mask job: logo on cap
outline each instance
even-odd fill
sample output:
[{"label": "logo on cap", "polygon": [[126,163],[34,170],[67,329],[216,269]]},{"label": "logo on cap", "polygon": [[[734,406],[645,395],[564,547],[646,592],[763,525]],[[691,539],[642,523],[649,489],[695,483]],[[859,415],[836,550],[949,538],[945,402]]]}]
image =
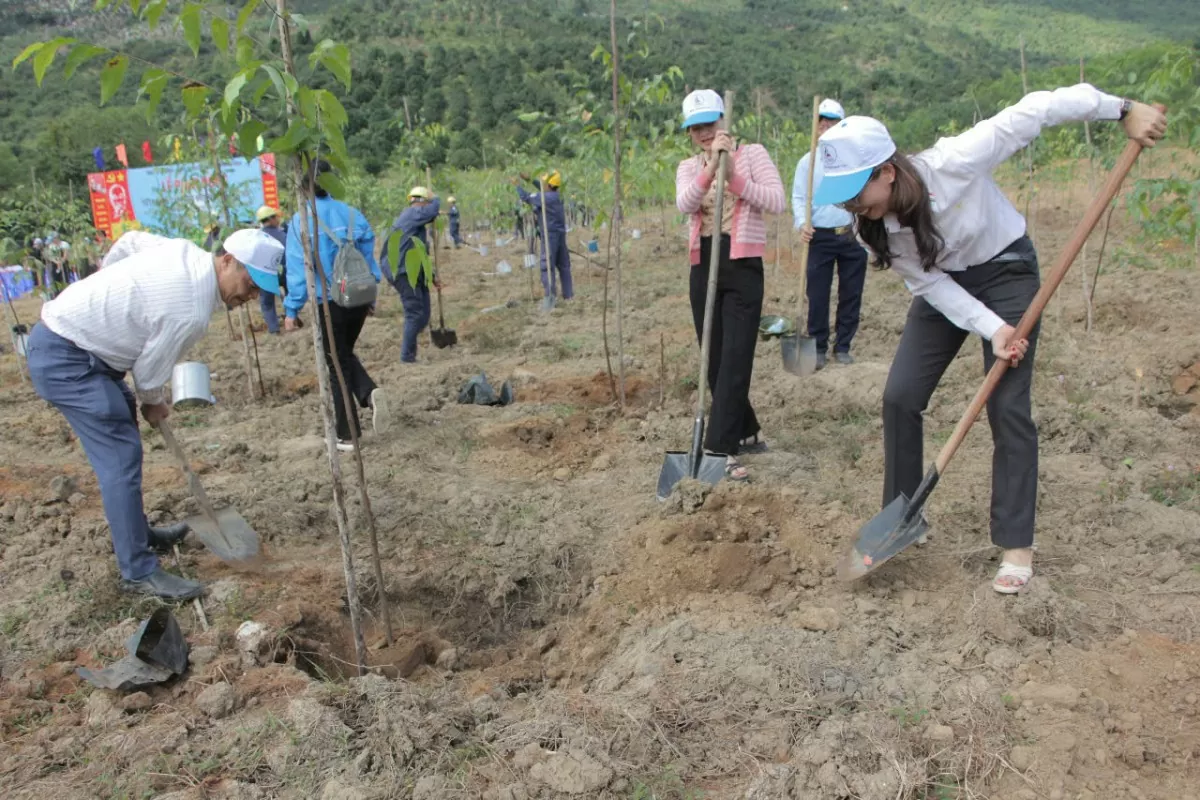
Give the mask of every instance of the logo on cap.
[{"label": "logo on cap", "polygon": [[823,164],[827,167],[834,166],[838,161],[838,155],[835,147],[829,144],[822,144],[821,151],[821,156]]}]

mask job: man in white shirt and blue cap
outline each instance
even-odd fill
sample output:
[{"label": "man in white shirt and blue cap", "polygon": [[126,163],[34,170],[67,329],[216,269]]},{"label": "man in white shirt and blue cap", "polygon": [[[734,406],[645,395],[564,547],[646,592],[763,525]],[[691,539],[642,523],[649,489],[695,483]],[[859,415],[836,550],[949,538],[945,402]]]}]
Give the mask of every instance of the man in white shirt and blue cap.
[{"label": "man in white shirt and blue cap", "polygon": [[[150,528],[143,509],[142,484],[143,449],[137,421],[138,400],[145,420],[153,425],[169,416],[168,385],[174,366],[184,353],[204,336],[213,314],[223,306],[236,307],[257,297],[259,290],[278,293],[278,269],[285,247],[261,230],[247,229],[231,234],[214,254],[190,242],[139,232],[118,240],[101,271],[66,288],[55,300],[46,303],[28,342],[28,368],[36,393],[61,411],[75,432],[97,476],[124,590],[172,599],[194,598],[203,592],[203,585],[168,573],[160,567],[154,550],[168,549],[186,534],[186,526],[160,531]],[[132,373],[136,397],[124,380],[127,371]]]},{"label": "man in white shirt and blue cap", "polygon": [[[859,326],[862,297],[866,277],[867,253],[856,238],[852,214],[835,205],[813,205],[811,220],[806,219],[806,199],[810,157],[806,153],[797,164],[792,193],[795,228],[801,232],[801,238],[810,243],[807,268],[807,293],[809,308],[806,333],[816,340],[818,370],[826,365],[830,336],[830,297],[835,270],[838,278],[838,294],[834,359],[843,364],[854,363],[850,351],[852,340]],[[818,106],[818,133],[823,134],[846,116],[844,110],[838,101],[826,98]],[[819,163],[814,185],[819,184],[822,176]]]}]

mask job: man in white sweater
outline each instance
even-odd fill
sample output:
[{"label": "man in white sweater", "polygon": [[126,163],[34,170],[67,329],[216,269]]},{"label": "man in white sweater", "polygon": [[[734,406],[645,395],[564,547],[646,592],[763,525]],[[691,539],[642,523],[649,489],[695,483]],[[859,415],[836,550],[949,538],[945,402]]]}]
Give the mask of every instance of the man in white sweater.
[{"label": "man in white sweater", "polygon": [[[193,598],[203,592],[202,584],[171,575],[160,567],[154,549],[168,548],[187,531],[152,531],[144,514],[142,492],[142,447],[135,410],[140,399],[143,418],[152,425],[166,418],[170,410],[167,387],[176,361],[203,336],[214,313],[224,304],[233,308],[257,297],[259,290],[278,292],[278,267],[285,248],[261,230],[250,229],[234,232],[214,255],[186,240],[161,238],[147,233],[128,234],[115,244],[101,271],[72,285],[43,307],[41,321],[31,332],[27,351],[30,374],[37,393],[64,414],[80,441],[97,476],[121,576],[121,589],[173,599]],[[131,371],[137,398],[123,379]]]}]

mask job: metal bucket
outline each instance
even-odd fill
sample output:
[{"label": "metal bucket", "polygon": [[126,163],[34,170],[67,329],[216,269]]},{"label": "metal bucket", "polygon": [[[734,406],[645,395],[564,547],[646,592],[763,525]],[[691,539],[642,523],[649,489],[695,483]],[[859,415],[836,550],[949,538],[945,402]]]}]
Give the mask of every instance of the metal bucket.
[{"label": "metal bucket", "polygon": [[483,245],[481,244],[479,248],[479,254],[485,257],[488,255],[489,249],[487,245]]},{"label": "metal bucket", "polygon": [[496,266],[496,273],[500,275],[507,275],[512,273],[512,266],[505,260],[501,260]]},{"label": "metal bucket", "polygon": [[172,376],[172,401],[175,408],[183,408],[209,406],[215,403],[215,398],[211,393],[210,371],[203,362],[183,362],[175,365]]}]

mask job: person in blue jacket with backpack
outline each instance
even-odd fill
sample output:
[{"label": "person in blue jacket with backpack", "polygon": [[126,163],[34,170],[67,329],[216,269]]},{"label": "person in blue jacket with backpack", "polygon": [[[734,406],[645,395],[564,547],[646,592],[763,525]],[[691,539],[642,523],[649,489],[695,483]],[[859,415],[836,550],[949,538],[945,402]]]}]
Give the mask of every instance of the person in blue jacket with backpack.
[{"label": "person in blue jacket with backpack", "polygon": [[[328,330],[323,312],[318,314],[323,349],[329,372],[335,408],[338,450],[353,451],[351,422],[354,432],[361,434],[358,407],[373,409],[372,426],[377,434],[385,431],[389,422],[386,398],[371,378],[353,351],[367,317],[374,312],[374,302],[354,307],[344,307],[331,300],[329,306],[332,327]],[[374,255],[375,236],[368,221],[361,211],[333,198],[318,184],[319,176],[331,170],[326,161],[317,161],[305,177],[306,187],[316,197],[316,215],[319,228],[319,247],[315,248],[320,260],[317,276],[317,300],[321,301],[329,292],[331,275],[340,250],[352,245],[363,256],[377,284],[383,278]],[[300,211],[291,218],[286,243],[286,286],[284,330],[289,332],[298,329],[298,313],[307,304],[308,294],[300,220]],[[359,406],[345,407],[333,360],[335,356],[347,383],[350,396]],[[306,207],[305,212],[309,234],[313,235],[315,221]]]},{"label": "person in blue jacket with backpack", "polygon": [[401,236],[396,265],[389,262],[389,246],[385,245],[383,255],[385,268],[402,301],[405,318],[400,359],[402,363],[416,363],[417,337],[428,325],[431,314],[430,283],[440,288],[438,277],[425,267],[415,275],[415,282],[410,280],[406,265],[406,258],[415,237],[429,253],[426,226],[434,222],[440,211],[440,200],[426,187],[414,186],[408,194],[409,206],[396,218],[388,238],[397,235]]}]

